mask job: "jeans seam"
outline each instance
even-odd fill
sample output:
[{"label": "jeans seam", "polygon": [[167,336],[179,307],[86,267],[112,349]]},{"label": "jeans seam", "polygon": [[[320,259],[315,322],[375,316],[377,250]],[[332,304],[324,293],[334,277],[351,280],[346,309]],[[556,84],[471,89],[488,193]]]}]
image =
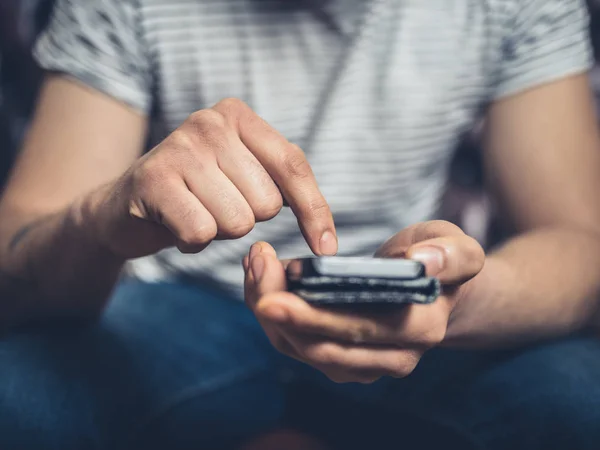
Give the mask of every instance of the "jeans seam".
[{"label": "jeans seam", "polygon": [[234,372],[227,376],[223,376],[188,387],[176,393],[161,405],[160,405],[137,421],[137,424],[132,427],[123,440],[123,445],[118,445],[114,448],[127,449],[131,447],[127,446],[134,441],[134,439],[140,435],[142,431],[171,410],[192,399],[202,394],[210,392],[212,393],[217,392],[229,385],[248,379],[252,378],[266,370],[266,366],[262,365],[240,371]]}]

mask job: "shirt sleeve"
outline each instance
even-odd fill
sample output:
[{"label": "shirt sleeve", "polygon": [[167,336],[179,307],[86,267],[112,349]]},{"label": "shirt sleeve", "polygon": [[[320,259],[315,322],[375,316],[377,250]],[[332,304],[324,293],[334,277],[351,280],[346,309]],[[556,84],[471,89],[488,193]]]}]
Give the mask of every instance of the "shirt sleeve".
[{"label": "shirt sleeve", "polygon": [[151,104],[152,76],[148,55],[139,21],[139,12],[134,0],[57,0],[48,28],[41,34],[34,48],[34,56],[42,68],[51,71],[59,72],[76,79],[86,85],[127,104],[144,114],[148,114]]},{"label": "shirt sleeve", "polygon": [[501,62],[494,92],[494,98],[500,98],[515,94],[533,87],[560,79],[568,76],[586,72],[592,67],[593,59],[588,27],[589,23],[588,11],[584,0],[517,0],[517,6],[506,26],[506,32],[501,44]]}]

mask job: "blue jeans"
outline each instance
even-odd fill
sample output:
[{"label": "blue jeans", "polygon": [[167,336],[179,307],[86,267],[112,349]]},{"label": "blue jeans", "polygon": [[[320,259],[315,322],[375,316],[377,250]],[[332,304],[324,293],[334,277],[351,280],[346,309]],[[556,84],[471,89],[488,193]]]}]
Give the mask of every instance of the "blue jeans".
[{"label": "blue jeans", "polygon": [[[600,341],[581,337],[550,343],[517,352],[490,352],[482,353],[435,350],[427,354],[415,372],[405,380],[386,380],[370,385],[336,385],[312,369],[278,354],[270,345],[256,321],[244,305],[217,292],[186,285],[164,284],[156,286],[127,281],[118,288],[100,323],[81,329],[45,330],[14,334],[0,341],[0,448],[4,450],[87,449],[217,449],[257,432],[278,426],[286,416],[289,389],[299,381],[359,404],[389,411],[391,415],[419,417],[460,434],[477,449],[539,449],[556,448],[571,450],[600,448]],[[398,419],[396,448],[405,448],[402,420]],[[311,408],[320,409],[319,399]]]}]

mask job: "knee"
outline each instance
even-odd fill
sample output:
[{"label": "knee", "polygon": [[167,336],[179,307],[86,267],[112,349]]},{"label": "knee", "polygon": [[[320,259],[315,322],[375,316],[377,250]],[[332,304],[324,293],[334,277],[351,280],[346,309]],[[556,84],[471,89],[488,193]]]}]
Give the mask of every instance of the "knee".
[{"label": "knee", "polygon": [[[538,415],[545,417],[548,421],[548,425],[559,429],[578,431],[588,436],[595,436],[600,439],[600,404],[600,340],[573,339],[542,348],[532,356],[529,370],[532,382],[530,386],[531,396],[531,404],[529,408],[538,411]],[[527,388],[522,394],[527,397]]]},{"label": "knee", "polygon": [[[585,385],[581,389],[563,388],[558,383],[555,387],[544,392],[537,392],[529,398],[524,391],[523,398],[516,402],[515,407],[493,425],[488,424],[489,427],[496,430],[489,433],[484,432],[484,440],[488,440],[489,448],[496,449],[512,448],[517,449],[546,448],[552,449],[589,450],[596,449],[600,438],[600,408],[600,391],[597,387],[587,390]],[[496,428],[501,425],[502,431]]]},{"label": "knee", "polygon": [[546,394],[537,399],[534,403],[535,408],[545,410],[549,421],[557,426],[561,424],[566,424],[575,429],[579,427],[584,427],[588,424],[593,425],[594,429],[600,431],[598,424],[600,424],[600,388],[599,381],[593,385],[585,384],[576,387],[570,386],[563,386],[557,385],[554,391]]},{"label": "knee", "polygon": [[[499,401],[496,405],[490,405],[494,420],[485,422],[480,430],[486,439],[516,448],[567,448],[571,450],[596,449],[600,438],[600,342],[580,340],[574,340],[546,346],[525,352],[505,365],[488,386],[488,392],[503,393],[494,397]],[[490,448],[508,448],[498,447],[491,445]]]},{"label": "knee", "polygon": [[[536,418],[540,429],[544,432],[549,445],[564,441],[566,446],[561,448],[579,449],[588,448],[584,443],[588,442],[597,444],[600,440],[600,379],[592,383],[583,383],[577,386],[560,384],[560,382],[545,392],[541,392],[535,397],[530,399],[524,410],[529,413],[529,417]],[[578,441],[581,445],[575,445]]]}]

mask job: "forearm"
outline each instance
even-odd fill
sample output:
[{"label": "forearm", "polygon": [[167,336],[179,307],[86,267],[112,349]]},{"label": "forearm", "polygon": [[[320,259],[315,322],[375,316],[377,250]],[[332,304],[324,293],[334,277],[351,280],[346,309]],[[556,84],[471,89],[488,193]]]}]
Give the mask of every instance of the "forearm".
[{"label": "forearm", "polygon": [[485,266],[481,273],[469,283],[468,289],[453,313],[449,324],[446,341],[448,345],[466,347],[499,347],[524,344],[543,339],[569,334],[593,325],[598,313],[600,292],[600,236],[576,230],[557,228],[533,231],[516,237],[488,256]]},{"label": "forearm", "polygon": [[0,329],[29,322],[54,318],[91,317],[99,312],[119,275],[123,262],[98,243],[92,227],[88,227],[89,209],[81,201],[58,213],[35,218],[27,217],[14,211],[10,214],[6,211],[0,227]]}]

